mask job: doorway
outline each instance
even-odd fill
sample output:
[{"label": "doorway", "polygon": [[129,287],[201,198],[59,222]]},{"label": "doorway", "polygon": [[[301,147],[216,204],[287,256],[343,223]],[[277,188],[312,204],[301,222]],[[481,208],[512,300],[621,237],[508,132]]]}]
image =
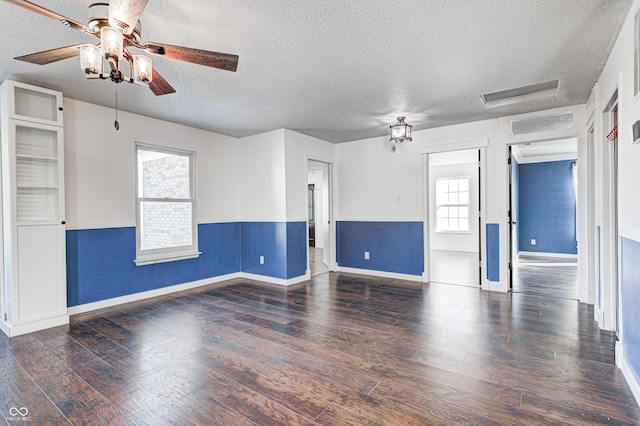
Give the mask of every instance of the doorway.
[{"label": "doorway", "polygon": [[600,280],[600,304],[597,318],[601,328],[619,331],[619,283],[618,260],[619,246],[618,213],[618,95],[617,89],[613,94],[604,110],[603,123],[607,133],[603,141],[602,186],[602,209],[599,246]]},{"label": "doorway", "polygon": [[481,245],[480,216],[481,184],[480,161],[481,152],[478,148],[458,151],[434,153],[428,154],[428,190],[429,262],[429,281],[442,283],[476,287],[481,286]]},{"label": "doorway", "polygon": [[509,146],[509,206],[508,213],[510,290],[515,293],[525,293],[578,300],[577,211],[577,137],[559,140],[530,142]]},{"label": "doorway", "polygon": [[308,159],[307,164],[307,198],[308,266],[311,277],[330,272],[333,245],[331,227],[332,220],[331,195],[331,164]]}]

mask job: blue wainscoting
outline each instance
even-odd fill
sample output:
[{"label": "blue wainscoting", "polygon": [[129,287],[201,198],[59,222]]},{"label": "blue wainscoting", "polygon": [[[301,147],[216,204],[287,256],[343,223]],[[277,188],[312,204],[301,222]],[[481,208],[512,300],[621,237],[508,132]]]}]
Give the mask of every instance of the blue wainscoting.
[{"label": "blue wainscoting", "polygon": [[69,307],[132,294],[223,275],[241,271],[240,246],[240,223],[198,224],[199,250],[203,253],[199,258],[141,266],[135,266],[136,246],[135,227],[77,230],[66,231],[67,269],[67,303]]},{"label": "blue wainscoting", "polygon": [[[517,222],[519,237],[519,251],[567,254],[577,254],[576,225],[576,200],[572,166],[573,160],[523,164],[518,165],[519,173],[519,216]],[[536,239],[536,245],[531,245],[531,239]]]},{"label": "blue wainscoting", "polygon": [[621,268],[621,292],[622,314],[621,320],[624,352],[624,356],[628,364],[636,377],[640,382],[640,261],[640,242],[624,238],[621,238],[621,256],[620,260]]},{"label": "blue wainscoting", "polygon": [[306,274],[307,268],[307,255],[308,251],[307,242],[307,226],[306,222],[287,222],[287,279],[298,277]]},{"label": "blue wainscoting", "polygon": [[[242,222],[241,227],[241,256],[242,272],[284,279],[288,279],[304,275],[307,269],[306,222]],[[260,264],[260,256],[264,256],[264,264]]]},{"label": "blue wainscoting", "polygon": [[[336,225],[337,262],[339,266],[362,269],[414,275],[422,275],[424,268],[424,239],[422,222],[377,222],[355,221],[339,221]],[[364,252],[369,252],[370,260],[364,260]]]},{"label": "blue wainscoting", "polygon": [[486,224],[486,241],[487,263],[487,280],[496,282],[500,281],[500,247],[499,228],[499,224]]}]

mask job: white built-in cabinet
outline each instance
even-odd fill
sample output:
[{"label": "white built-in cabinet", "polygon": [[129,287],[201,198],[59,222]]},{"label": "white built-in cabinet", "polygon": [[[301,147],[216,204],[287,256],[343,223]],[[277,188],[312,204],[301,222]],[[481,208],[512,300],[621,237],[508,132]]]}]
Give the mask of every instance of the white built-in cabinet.
[{"label": "white built-in cabinet", "polygon": [[2,223],[2,270],[0,288],[0,326],[7,335],[13,336],[68,323],[66,288],[65,223],[64,214],[64,163],[62,93],[7,80],[0,87],[0,120],[2,197],[1,201]]}]

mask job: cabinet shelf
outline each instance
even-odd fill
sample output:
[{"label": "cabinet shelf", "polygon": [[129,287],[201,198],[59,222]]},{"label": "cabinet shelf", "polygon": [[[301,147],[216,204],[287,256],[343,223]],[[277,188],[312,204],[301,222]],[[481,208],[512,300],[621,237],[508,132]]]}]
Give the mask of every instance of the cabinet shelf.
[{"label": "cabinet shelf", "polygon": [[43,189],[47,190],[52,189],[59,189],[59,186],[55,185],[56,186],[46,185],[19,185],[18,184],[17,189],[22,190],[20,189],[25,189],[29,190],[30,189],[37,189],[35,190]]},{"label": "cabinet shelf", "polygon": [[47,161],[58,162],[58,157],[40,156],[34,155],[16,154],[16,158],[19,159],[29,160],[42,161]]}]

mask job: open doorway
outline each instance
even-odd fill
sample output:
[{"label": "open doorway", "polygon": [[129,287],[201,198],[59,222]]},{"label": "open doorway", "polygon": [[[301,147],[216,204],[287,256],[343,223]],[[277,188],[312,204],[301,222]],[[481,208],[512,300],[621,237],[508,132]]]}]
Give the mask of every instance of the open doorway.
[{"label": "open doorway", "polygon": [[429,280],[435,282],[477,287],[481,285],[480,216],[480,149],[470,149],[457,151],[428,154],[428,183],[429,263],[430,267]]},{"label": "open doorway", "polygon": [[524,143],[509,146],[509,167],[510,171],[509,194],[509,219],[510,287],[513,292],[526,293],[578,300],[577,214],[577,137],[560,140]]},{"label": "open doorway", "polygon": [[616,88],[603,112],[603,125],[607,133],[603,141],[602,154],[602,210],[599,230],[599,270],[600,276],[599,289],[600,297],[597,315],[599,326],[604,329],[608,329],[619,332],[619,269],[618,258],[619,249],[618,208],[618,92]]},{"label": "open doorway", "polygon": [[307,169],[307,207],[308,216],[307,220],[308,242],[308,251],[309,269],[311,277],[326,273],[330,271],[332,245],[331,242],[331,190],[330,165],[323,162],[308,160]]}]

